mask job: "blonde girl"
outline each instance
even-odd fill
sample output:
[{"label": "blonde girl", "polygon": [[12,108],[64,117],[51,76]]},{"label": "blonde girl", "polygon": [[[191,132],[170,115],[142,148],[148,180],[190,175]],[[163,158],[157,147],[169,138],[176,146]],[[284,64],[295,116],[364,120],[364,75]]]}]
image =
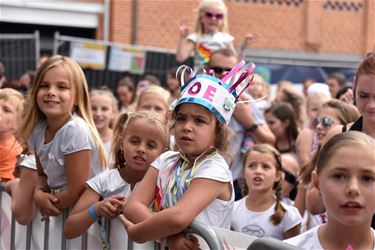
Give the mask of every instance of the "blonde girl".
[{"label": "blonde girl", "polygon": [[17,140],[15,136],[22,113],[24,106],[24,99],[23,95],[19,92],[13,89],[5,88],[0,90],[0,156],[1,154],[0,163],[0,182],[5,182],[15,178],[14,173],[17,161],[17,157],[21,154],[23,150],[22,147]]},{"label": "blonde girl", "polygon": [[[122,212],[122,208],[131,194],[134,188],[143,177],[150,165],[160,154],[166,150],[168,139],[168,132],[165,124],[157,115],[143,111],[134,113],[124,113],[119,116],[117,123],[114,129],[113,156],[115,162],[111,169],[103,172],[88,181],[86,189],[73,209],[65,224],[64,233],[67,238],[75,237],[87,231],[90,226],[98,220],[99,227],[101,223],[101,218],[116,219],[111,221],[111,247],[115,249],[126,249],[127,245],[123,238],[124,229],[120,222],[115,218]],[[104,244],[109,244],[105,240]],[[121,235],[116,238],[115,235]]]},{"label": "blonde girl", "polygon": [[170,100],[171,96],[169,92],[165,89],[159,86],[155,85],[151,85],[141,92],[138,98],[136,109],[136,111],[142,111],[140,110],[149,111],[155,113],[159,115],[164,119],[166,119],[167,114],[170,109]]},{"label": "blonde girl", "polygon": [[43,63],[36,73],[35,80],[30,95],[25,114],[21,123],[20,137],[23,142],[27,141],[35,154],[38,173],[38,179],[34,194],[34,201],[44,216],[58,216],[62,210],[73,206],[85,188],[85,183],[89,177],[99,173],[106,165],[106,154],[99,135],[93,122],[86,78],[80,66],[70,58],[63,56],[57,55],[51,57]]},{"label": "blonde girl", "polygon": [[228,10],[223,0],[201,0],[197,9],[197,19],[196,17],[194,32],[190,34],[190,29],[186,24],[182,23],[180,27],[180,38],[176,53],[176,59],[179,63],[185,61],[194,50],[195,54],[195,67],[200,67],[205,65],[208,61],[213,51],[221,49],[229,48],[236,54],[233,42],[234,38],[228,33],[228,25],[227,18]]},{"label": "blonde girl", "polygon": [[106,151],[109,156],[112,142],[113,130],[113,124],[118,112],[118,104],[117,100],[111,91],[106,87],[102,87],[99,89],[95,89],[90,92],[90,101],[93,115],[93,119],[96,127],[103,142]]},{"label": "blonde girl", "polygon": [[327,211],[328,218],[327,223],[316,227],[294,238],[287,240],[286,242],[304,249],[375,249],[375,232],[371,227],[371,221],[372,217],[375,212],[375,201],[373,198],[375,190],[375,160],[374,156],[375,148],[375,143],[374,139],[363,133],[355,131],[338,134],[330,139],[323,147],[318,156],[316,167],[316,172],[313,172],[312,181],[314,185],[318,189]]},{"label": "blonde girl", "polygon": [[298,211],[295,207],[287,205],[281,201],[282,179],[282,168],[280,154],[276,149],[268,144],[256,144],[253,148],[249,150],[245,157],[244,172],[244,176],[249,194],[240,200],[235,202],[231,226],[234,231],[258,237],[262,237],[266,236],[278,239],[286,239],[300,234],[300,226],[302,219]]}]

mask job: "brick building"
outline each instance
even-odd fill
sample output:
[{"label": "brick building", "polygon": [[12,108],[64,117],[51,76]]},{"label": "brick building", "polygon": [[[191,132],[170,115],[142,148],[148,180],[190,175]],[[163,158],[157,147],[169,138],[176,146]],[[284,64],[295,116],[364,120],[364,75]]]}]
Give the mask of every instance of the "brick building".
[{"label": "brick building", "polygon": [[[375,0],[225,0],[228,10],[229,31],[235,38],[235,45],[239,47],[245,34],[251,33],[257,37],[251,49],[246,52],[246,57],[258,63],[320,67],[355,68],[365,53],[375,49]],[[198,0],[49,0],[45,2],[30,0],[1,0],[0,5],[0,33],[31,33],[36,30],[40,30],[41,52],[52,51],[54,42],[54,32],[58,31],[63,35],[111,41],[117,43],[132,44],[162,49],[174,53],[179,37],[178,27],[182,20],[193,26],[195,15],[195,9],[198,4]]]},{"label": "brick building", "polygon": [[[245,34],[250,32],[258,38],[253,45],[254,53],[258,51],[284,55],[283,52],[290,52],[297,57],[301,55],[307,56],[317,54],[331,56],[359,56],[373,49],[375,43],[374,30],[375,19],[374,12],[375,0],[242,0],[227,0],[230,33],[235,37],[235,45],[239,46]],[[136,44],[162,48],[175,49],[178,39],[178,28],[180,21],[185,20],[193,26],[194,14],[194,9],[197,5],[197,0],[137,0],[131,1],[111,0],[111,9],[110,39],[115,42]]]}]

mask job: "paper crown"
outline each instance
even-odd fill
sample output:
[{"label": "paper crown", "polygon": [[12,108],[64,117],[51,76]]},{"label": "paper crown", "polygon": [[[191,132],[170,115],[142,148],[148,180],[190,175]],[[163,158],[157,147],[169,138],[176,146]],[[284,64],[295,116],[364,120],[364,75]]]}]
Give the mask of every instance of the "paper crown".
[{"label": "paper crown", "polygon": [[[201,105],[211,111],[220,122],[224,122],[228,124],[233,113],[238,98],[251,83],[250,75],[254,70],[256,65],[251,62],[247,63],[244,61],[239,62],[232,70],[220,79],[213,76],[214,74],[212,70],[207,73],[209,74],[197,74],[189,67],[185,65],[180,66],[177,72],[177,76],[182,71],[180,75],[181,77],[180,83],[181,85],[181,95],[179,99],[175,100],[172,104],[172,109],[183,103],[193,103]],[[190,71],[190,79],[185,85],[184,80],[186,70]]]}]

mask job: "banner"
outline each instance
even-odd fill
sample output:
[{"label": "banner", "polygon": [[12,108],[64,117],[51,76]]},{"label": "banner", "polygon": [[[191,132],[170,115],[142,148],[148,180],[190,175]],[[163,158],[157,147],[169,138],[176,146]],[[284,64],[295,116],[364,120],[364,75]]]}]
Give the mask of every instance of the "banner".
[{"label": "banner", "polygon": [[70,46],[70,57],[79,63],[82,68],[90,68],[95,69],[102,70],[105,68],[106,58],[106,46],[102,44],[91,43],[85,42],[71,42]]},{"label": "banner", "polygon": [[112,71],[121,71],[121,72],[125,71],[136,74],[143,74],[145,68],[146,54],[145,50],[122,47],[114,45],[111,48],[109,58],[109,64],[108,69]]}]

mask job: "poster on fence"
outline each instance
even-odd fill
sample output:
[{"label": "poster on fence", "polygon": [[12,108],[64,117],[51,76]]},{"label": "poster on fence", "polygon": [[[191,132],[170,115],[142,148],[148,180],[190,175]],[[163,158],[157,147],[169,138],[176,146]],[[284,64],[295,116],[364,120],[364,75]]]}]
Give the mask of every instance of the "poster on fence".
[{"label": "poster on fence", "polygon": [[102,44],[91,43],[85,42],[71,42],[70,49],[70,57],[79,63],[82,68],[89,68],[101,70],[105,68],[106,56],[106,46]]},{"label": "poster on fence", "polygon": [[111,46],[109,58],[109,64],[108,69],[114,71],[125,71],[136,74],[143,74],[144,72],[146,58],[146,54],[145,50],[132,48],[128,48],[115,45]]}]

